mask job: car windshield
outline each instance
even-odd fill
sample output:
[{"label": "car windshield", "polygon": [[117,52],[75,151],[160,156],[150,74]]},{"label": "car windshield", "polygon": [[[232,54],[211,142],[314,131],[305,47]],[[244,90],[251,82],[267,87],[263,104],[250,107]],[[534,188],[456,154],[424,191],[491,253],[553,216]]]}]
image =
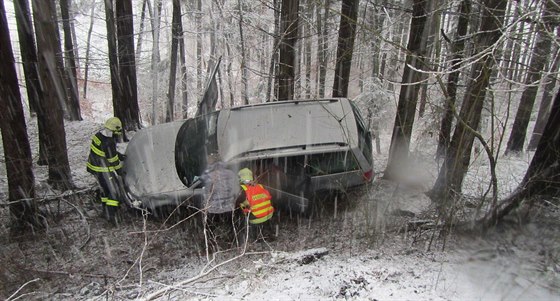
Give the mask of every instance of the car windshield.
[{"label": "car windshield", "polygon": [[217,122],[218,112],[213,113],[201,116],[185,121],[178,132],[175,147],[175,160],[178,176],[185,185],[190,186],[194,182],[194,178],[201,175],[205,168],[207,163],[206,159],[207,154],[218,153],[217,132]]}]

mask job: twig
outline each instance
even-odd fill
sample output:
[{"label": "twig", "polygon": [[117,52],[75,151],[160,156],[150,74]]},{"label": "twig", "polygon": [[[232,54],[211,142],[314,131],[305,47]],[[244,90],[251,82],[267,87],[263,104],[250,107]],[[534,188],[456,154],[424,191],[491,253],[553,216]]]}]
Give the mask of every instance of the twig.
[{"label": "twig", "polygon": [[62,200],[71,206],[79,213],[86,225],[87,233],[87,237],[86,239],[79,248],[81,250],[89,241],[91,237],[91,233],[89,224],[87,221],[87,220],[81,211],[77,206],[62,198]]},{"label": "twig", "polygon": [[6,299],[6,301],[10,301],[18,299],[20,297],[13,299],[12,298],[27,285],[40,280],[40,278],[36,278],[34,279],[29,281],[25,283],[21,286],[11,295]]}]

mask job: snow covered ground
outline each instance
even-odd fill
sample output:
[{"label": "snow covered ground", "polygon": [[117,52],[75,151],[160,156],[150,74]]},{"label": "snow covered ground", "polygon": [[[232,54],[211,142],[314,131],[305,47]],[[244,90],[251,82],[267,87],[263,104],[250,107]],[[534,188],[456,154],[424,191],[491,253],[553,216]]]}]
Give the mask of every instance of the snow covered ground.
[{"label": "snow covered ground", "polygon": [[[320,215],[309,218],[283,215],[279,223],[277,240],[224,249],[212,256],[200,241],[201,230],[191,220],[181,222],[180,218],[167,221],[127,214],[120,228],[112,228],[100,216],[91,196],[68,198],[68,202],[54,202],[41,205],[48,219],[49,227],[46,232],[18,236],[10,233],[6,207],[0,209],[0,278],[0,296],[5,299],[52,300],[158,299],[165,300],[247,300],[251,299],[292,300],[346,299],[353,300],[557,300],[560,296],[560,245],[558,233],[560,222],[557,204],[536,209],[532,221],[521,225],[511,223],[484,235],[475,235],[456,230],[445,236],[427,227],[405,230],[410,221],[434,219],[429,200],[422,192],[432,184],[436,172],[435,163],[426,157],[413,169],[418,172],[409,185],[397,186],[379,179],[371,185],[352,192],[336,206],[326,205]],[[84,163],[88,154],[89,138],[100,126],[99,122],[67,122],[68,151],[74,181],[81,188],[91,187],[96,182],[85,170]],[[509,184],[503,189],[512,189],[523,174],[529,160],[520,158],[505,158],[499,168],[500,181]],[[53,194],[46,184],[46,168],[35,166],[39,196]],[[376,170],[381,172],[385,163],[389,137],[385,133],[382,140],[382,155],[376,155]],[[482,163],[472,169],[466,183],[473,183],[486,173],[487,167]],[[28,122],[33,154],[37,154],[35,121],[31,118]],[[1,176],[0,197],[6,199],[7,189],[5,176]],[[466,186],[468,190],[477,191],[478,187]],[[6,172],[2,164],[0,175]]]}]

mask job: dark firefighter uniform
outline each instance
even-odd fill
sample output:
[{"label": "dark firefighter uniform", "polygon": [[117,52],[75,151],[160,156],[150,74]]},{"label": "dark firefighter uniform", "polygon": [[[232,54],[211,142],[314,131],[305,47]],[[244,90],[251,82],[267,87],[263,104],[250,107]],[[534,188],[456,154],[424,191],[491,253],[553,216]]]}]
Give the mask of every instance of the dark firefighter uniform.
[{"label": "dark firefighter uniform", "polygon": [[119,203],[118,197],[119,195],[119,188],[117,180],[117,173],[122,167],[122,160],[124,156],[117,151],[115,135],[121,135],[122,125],[121,120],[116,117],[112,117],[107,120],[104,126],[104,129],[96,133],[92,138],[87,165],[87,171],[93,174],[101,187],[101,201],[104,209],[105,217],[113,223],[115,220],[115,216]]}]

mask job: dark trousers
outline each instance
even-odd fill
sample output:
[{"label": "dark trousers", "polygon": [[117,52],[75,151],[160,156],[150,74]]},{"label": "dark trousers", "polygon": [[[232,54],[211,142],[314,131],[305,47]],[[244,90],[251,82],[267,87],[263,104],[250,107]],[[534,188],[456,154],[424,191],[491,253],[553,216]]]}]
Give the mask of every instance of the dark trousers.
[{"label": "dark trousers", "polygon": [[111,177],[110,173],[94,173],[94,177],[95,176],[101,188],[100,196],[100,200],[102,207],[104,217],[110,221],[115,221],[117,211],[120,206],[109,206],[105,203],[105,199],[113,200],[118,202],[118,194],[117,185]]}]

